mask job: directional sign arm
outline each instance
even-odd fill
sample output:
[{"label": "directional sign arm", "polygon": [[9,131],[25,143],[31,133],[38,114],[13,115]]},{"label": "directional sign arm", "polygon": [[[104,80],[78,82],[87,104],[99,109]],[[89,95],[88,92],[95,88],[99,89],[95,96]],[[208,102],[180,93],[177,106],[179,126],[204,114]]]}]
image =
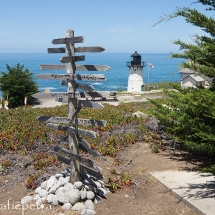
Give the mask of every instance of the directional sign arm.
[{"label": "directional sign arm", "polygon": [[[77,65],[76,63],[76,71],[103,71],[103,72],[107,71],[111,69],[109,66],[103,65]],[[50,64],[41,64],[40,67],[41,70],[65,70],[67,69],[66,65],[62,65],[52,64],[48,65]]]},{"label": "directional sign arm", "polygon": [[84,55],[82,56],[66,56],[61,58],[60,61],[63,63],[67,63],[77,61],[84,61],[85,60],[85,56]]},{"label": "directional sign arm", "polygon": [[62,48],[49,48],[47,49],[48,53],[65,53],[66,52],[64,47]]},{"label": "directional sign arm", "polygon": [[97,120],[87,119],[77,118],[77,122],[72,122],[69,118],[65,117],[46,116],[38,116],[37,119],[44,122],[49,123],[59,123],[68,124],[70,123],[84,125],[98,126],[102,126],[106,127],[107,121],[103,120]]},{"label": "directional sign arm", "polygon": [[95,52],[103,52],[105,49],[104,48],[99,46],[94,46],[96,47],[79,47],[75,48],[75,52],[92,52],[90,53]]},{"label": "directional sign arm", "polygon": [[84,41],[84,37],[83,36],[79,36],[79,37],[68,38],[64,38],[56,39],[52,40],[52,43],[55,44],[61,44],[76,43],[83,43]]}]

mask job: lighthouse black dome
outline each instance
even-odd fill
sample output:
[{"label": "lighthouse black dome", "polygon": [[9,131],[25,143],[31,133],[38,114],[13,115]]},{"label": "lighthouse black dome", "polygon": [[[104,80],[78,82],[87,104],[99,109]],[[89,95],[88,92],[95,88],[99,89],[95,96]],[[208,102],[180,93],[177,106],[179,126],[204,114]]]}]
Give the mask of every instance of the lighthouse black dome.
[{"label": "lighthouse black dome", "polygon": [[139,66],[144,67],[145,66],[145,62],[141,62],[141,55],[136,52],[138,51],[135,51],[135,53],[131,55],[131,60],[132,61],[128,62],[127,63],[128,68],[130,66]]}]

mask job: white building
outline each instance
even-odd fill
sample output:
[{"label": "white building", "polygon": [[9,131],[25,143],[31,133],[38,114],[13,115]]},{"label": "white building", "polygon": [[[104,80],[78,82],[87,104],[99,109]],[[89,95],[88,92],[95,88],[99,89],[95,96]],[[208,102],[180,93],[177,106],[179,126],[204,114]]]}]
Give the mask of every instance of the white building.
[{"label": "white building", "polygon": [[213,79],[201,74],[199,74],[195,71],[191,69],[187,68],[184,68],[180,70],[181,76],[181,87],[184,88],[188,87],[192,87],[197,88],[195,87],[200,86],[209,87],[209,86]]},{"label": "white building", "polygon": [[131,55],[131,61],[126,63],[126,67],[127,65],[129,68],[128,86],[127,91],[133,93],[142,91],[144,85],[143,78],[143,67],[145,66],[145,62],[141,62],[141,55],[138,54],[136,50],[135,53]]}]

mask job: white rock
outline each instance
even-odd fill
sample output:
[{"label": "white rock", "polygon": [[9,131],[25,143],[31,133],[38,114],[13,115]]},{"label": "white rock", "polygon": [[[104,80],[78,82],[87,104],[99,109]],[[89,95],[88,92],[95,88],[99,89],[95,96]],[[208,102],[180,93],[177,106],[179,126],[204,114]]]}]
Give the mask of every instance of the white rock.
[{"label": "white rock", "polygon": [[42,189],[46,190],[47,185],[47,181],[44,181],[40,186]]},{"label": "white rock", "polygon": [[61,177],[63,177],[63,174],[61,173],[57,173],[56,175],[55,173],[55,178],[58,179]]},{"label": "white rock", "polygon": [[86,199],[87,195],[87,190],[85,188],[81,188],[83,189],[80,191],[81,196],[81,200],[82,200]]},{"label": "white rock", "polygon": [[58,199],[56,195],[55,194],[52,198],[52,204],[57,205],[58,205]]},{"label": "white rock", "polygon": [[50,194],[46,197],[48,198],[46,199],[48,203],[52,203],[53,201],[54,194]]},{"label": "white rock", "polygon": [[57,181],[58,180],[54,177],[56,176],[52,176],[47,180],[47,184],[46,189],[48,192],[49,190]]},{"label": "white rock", "polygon": [[91,191],[87,191],[87,199],[91,200],[95,198],[95,193]]},{"label": "white rock", "polygon": [[46,197],[41,197],[43,198],[38,199],[36,202],[37,207],[40,207],[42,205],[44,205],[42,204],[46,202]]},{"label": "white rock", "polygon": [[57,189],[61,186],[61,183],[58,181],[56,181],[52,186],[52,188],[51,186],[48,192],[50,194],[51,193],[55,193]]},{"label": "white rock", "polygon": [[80,190],[82,189],[83,183],[80,181],[78,181],[74,183],[74,188]]},{"label": "white rock", "polygon": [[69,191],[69,200],[72,205],[73,205],[78,202],[79,202],[80,198],[80,191],[77,189],[71,189],[73,190]]},{"label": "white rock", "polygon": [[98,191],[98,195],[102,197],[106,195],[109,191],[108,191],[103,188],[99,188]]},{"label": "white rock", "polygon": [[40,186],[36,188],[35,191],[38,195],[39,192],[42,188]]},{"label": "white rock", "polygon": [[66,193],[63,192],[61,192],[56,195],[59,203],[62,204],[69,203],[70,198],[69,197],[69,193],[65,192]]},{"label": "white rock", "polygon": [[68,192],[69,191],[73,189],[74,189],[74,185],[71,183],[66,183],[64,186],[65,190],[66,188]]},{"label": "white rock", "polygon": [[48,195],[48,192],[44,189],[40,189],[42,190],[39,190],[38,194],[40,197],[44,197]]},{"label": "white rock", "polygon": [[68,183],[67,179],[66,179],[62,177],[60,177],[59,180],[60,186],[64,186],[67,182]]},{"label": "white rock", "polygon": [[86,209],[82,211],[81,214],[82,215],[94,215],[97,213],[93,210],[89,209]]},{"label": "white rock", "polygon": [[68,191],[63,187],[59,187],[55,192],[56,195],[60,193],[61,192],[66,193]]},{"label": "white rock", "polygon": [[73,206],[69,203],[65,203],[62,207],[63,210],[68,210]]},{"label": "white rock", "polygon": [[26,196],[21,199],[21,204],[27,204],[33,200],[33,197],[31,196]]},{"label": "white rock", "polygon": [[68,183],[70,180],[70,176],[68,176],[64,178],[67,180]]},{"label": "white rock", "polygon": [[73,211],[79,211],[80,212],[86,209],[86,208],[85,204],[79,202],[75,204],[72,208]]},{"label": "white rock", "polygon": [[35,201],[39,199],[41,197],[37,194],[33,197],[33,201],[34,199]]},{"label": "white rock", "polygon": [[96,187],[96,185],[94,181],[90,178],[86,178],[84,181],[86,185],[91,185],[95,187]]},{"label": "white rock", "polygon": [[96,181],[95,182],[95,183],[97,187],[97,188],[101,188],[102,186],[102,184],[100,182]]},{"label": "white rock", "polygon": [[94,203],[99,203],[101,201],[101,197],[97,195],[96,194],[94,201]]},{"label": "white rock", "polygon": [[91,191],[94,192],[96,191],[95,187],[89,184],[84,186],[87,191]]},{"label": "white rock", "polygon": [[89,209],[94,210],[94,205],[92,201],[93,200],[87,200],[85,203],[86,209]]}]

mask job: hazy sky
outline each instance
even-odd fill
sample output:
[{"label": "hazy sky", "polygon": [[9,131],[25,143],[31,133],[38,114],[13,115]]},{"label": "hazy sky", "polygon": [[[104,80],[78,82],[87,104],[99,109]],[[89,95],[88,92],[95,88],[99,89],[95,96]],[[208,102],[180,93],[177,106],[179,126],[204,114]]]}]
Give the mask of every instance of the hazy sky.
[{"label": "hazy sky", "polygon": [[[159,21],[159,17],[163,14],[168,14],[174,11],[177,5],[179,7],[188,6],[196,0],[156,0],[151,1],[141,0],[0,0],[0,53],[46,53],[47,48],[56,47],[60,47],[51,43],[52,39],[61,38],[65,37],[66,29],[73,29],[76,36],[84,36],[85,43],[75,45],[76,47],[81,46],[101,46],[105,48],[107,53],[132,53],[136,50],[140,53],[166,53],[178,51],[178,46],[173,45],[171,41],[178,39],[187,42],[191,41],[191,36],[197,33],[201,33],[200,29],[191,25],[186,23],[183,18],[177,18],[170,21],[162,23],[153,27],[154,24]],[[191,7],[194,6],[202,11],[204,7],[200,4],[192,4]]]}]

